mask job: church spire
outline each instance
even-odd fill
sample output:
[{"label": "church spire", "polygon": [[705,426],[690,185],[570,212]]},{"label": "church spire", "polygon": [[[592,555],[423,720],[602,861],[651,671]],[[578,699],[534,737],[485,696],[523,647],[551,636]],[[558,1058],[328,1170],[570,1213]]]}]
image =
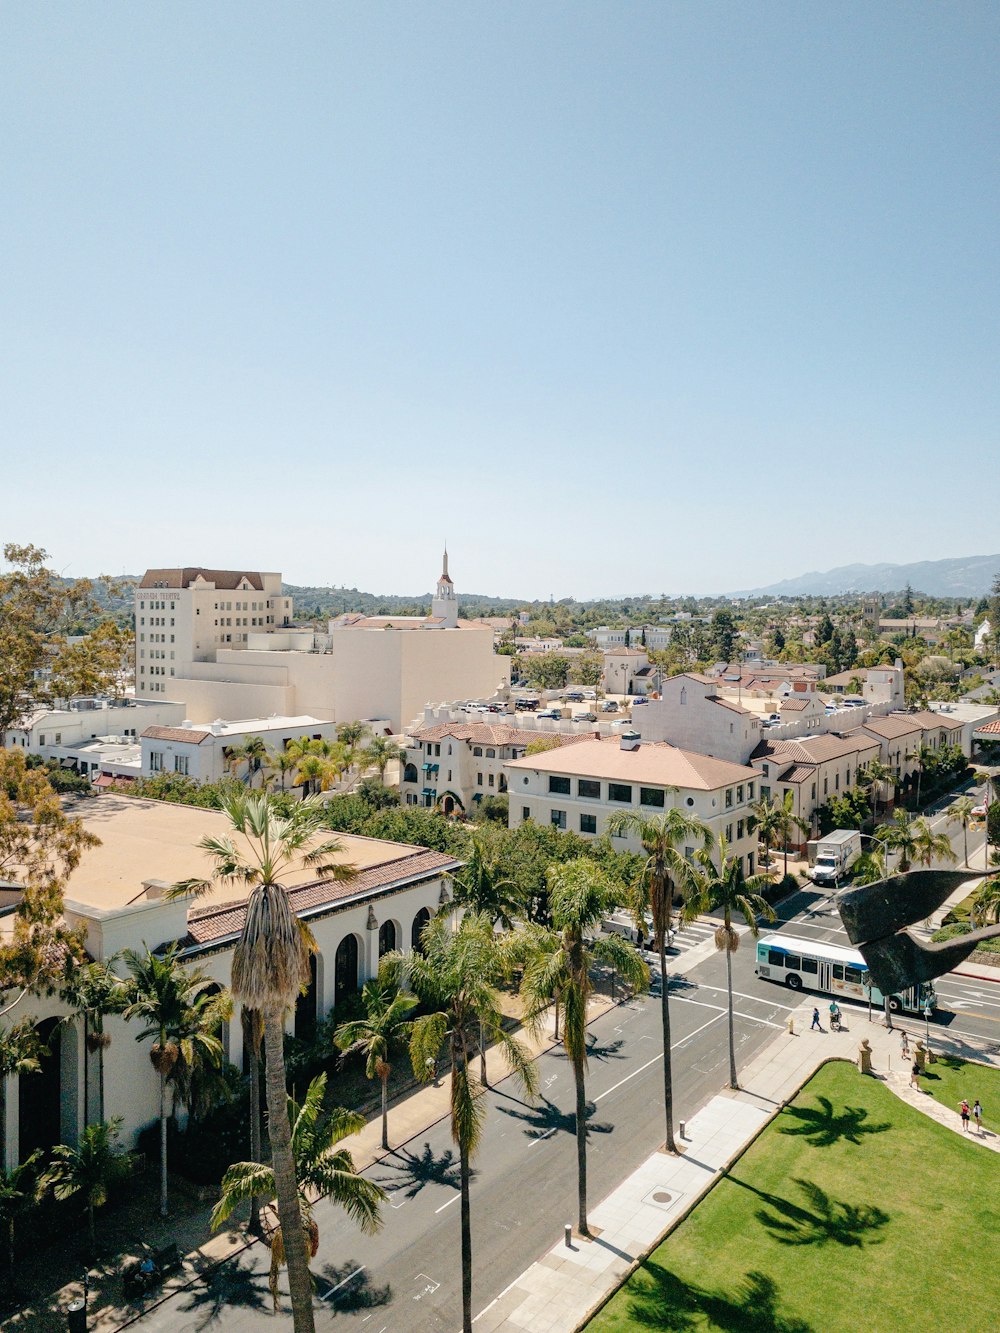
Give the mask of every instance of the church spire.
[{"label": "church spire", "polygon": [[436,594],[432,601],[432,616],[444,628],[456,628],[458,623],[458,605],[452,580],[448,571],[448,552],[445,544],[442,572],[437,582]]},{"label": "church spire", "polygon": [[450,582],[450,578],[448,568],[448,554],[447,545],[445,544],[443,556],[442,581],[446,581]]}]

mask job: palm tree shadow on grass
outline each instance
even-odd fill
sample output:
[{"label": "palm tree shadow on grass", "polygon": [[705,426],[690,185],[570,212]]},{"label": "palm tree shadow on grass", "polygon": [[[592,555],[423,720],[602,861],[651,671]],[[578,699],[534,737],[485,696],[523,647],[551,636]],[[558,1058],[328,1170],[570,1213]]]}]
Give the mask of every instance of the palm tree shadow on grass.
[{"label": "palm tree shadow on grass", "polygon": [[[544,1096],[540,1096],[534,1106],[519,1110],[502,1105],[498,1107],[501,1113],[525,1123],[525,1134],[537,1138],[554,1130],[576,1135],[576,1113],[563,1111]],[[589,1102],[587,1108],[588,1120],[587,1127],[588,1133],[612,1133],[614,1124],[593,1122],[589,1118],[596,1109],[594,1102]]]},{"label": "palm tree shadow on grass", "polygon": [[391,1286],[387,1283],[383,1286],[375,1286],[358,1261],[352,1260],[338,1266],[327,1264],[317,1275],[317,1296],[328,1308],[339,1313],[349,1313],[388,1305],[392,1298]]},{"label": "palm tree shadow on grass", "polygon": [[255,1271],[238,1261],[225,1263],[209,1272],[202,1282],[191,1287],[181,1297],[180,1308],[193,1316],[188,1327],[199,1332],[232,1319],[234,1307],[249,1311],[269,1312],[272,1306],[266,1271]]},{"label": "palm tree shadow on grass", "polygon": [[815,1147],[829,1147],[842,1140],[855,1144],[861,1144],[863,1136],[888,1131],[891,1127],[890,1122],[867,1123],[868,1112],[866,1108],[846,1106],[838,1112],[828,1097],[820,1095],[817,1099],[820,1108],[809,1106],[787,1106],[783,1114],[800,1122],[793,1125],[785,1124],[780,1128],[781,1133],[805,1137]]},{"label": "palm tree shadow on grass", "polygon": [[[427,1184],[437,1184],[457,1190],[460,1186],[460,1168],[457,1154],[450,1148],[436,1157],[429,1142],[425,1142],[422,1152],[418,1155],[405,1149],[395,1149],[380,1164],[385,1174],[376,1177],[376,1182],[389,1192],[403,1191],[407,1199],[413,1199]],[[474,1179],[476,1174],[473,1170],[469,1178]]]},{"label": "palm tree shadow on grass", "polygon": [[708,1326],[732,1333],[814,1333],[814,1329],[807,1321],[782,1311],[780,1293],[773,1279],[757,1271],[747,1272],[732,1295],[686,1283],[665,1267],[653,1261],[647,1261],[637,1272],[639,1287],[628,1302],[628,1316],[639,1326],[661,1330],[665,1333],[685,1333]]},{"label": "palm tree shadow on grass", "polygon": [[833,1242],[846,1247],[859,1248],[866,1244],[879,1244],[883,1238],[872,1234],[889,1224],[890,1215],[874,1205],[854,1205],[832,1198],[813,1181],[795,1178],[794,1182],[801,1192],[808,1207],[800,1206],[778,1196],[758,1189],[734,1176],[727,1176],[730,1182],[755,1193],[769,1204],[774,1211],[763,1208],[755,1212],[756,1219],[769,1230],[778,1243],[789,1246],[820,1245]]}]

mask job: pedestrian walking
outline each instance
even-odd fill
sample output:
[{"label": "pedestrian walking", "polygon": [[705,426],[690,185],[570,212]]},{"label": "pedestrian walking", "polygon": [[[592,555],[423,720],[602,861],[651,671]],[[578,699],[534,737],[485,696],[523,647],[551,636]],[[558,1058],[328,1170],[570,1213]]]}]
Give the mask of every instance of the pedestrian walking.
[{"label": "pedestrian walking", "polygon": [[820,1015],[818,1007],[814,1007],[811,1025],[811,1030],[816,1029],[821,1031],[823,1030],[821,1026]]},{"label": "pedestrian walking", "polygon": [[901,1052],[903,1059],[909,1059],[909,1054],[910,1056],[908,1035],[906,1031],[902,1029],[901,1036]]},{"label": "pedestrian walking", "polygon": [[969,1130],[970,1110],[968,1100],[962,1099],[959,1109],[962,1122],[963,1132],[968,1134]]},{"label": "pedestrian walking", "polygon": [[921,1071],[918,1063],[915,1060],[912,1065],[911,1071],[910,1086],[919,1089],[920,1087],[918,1079]]},{"label": "pedestrian walking", "polygon": [[982,1134],[982,1108],[978,1098],[976,1098],[972,1108],[972,1114],[977,1127],[977,1133]]}]

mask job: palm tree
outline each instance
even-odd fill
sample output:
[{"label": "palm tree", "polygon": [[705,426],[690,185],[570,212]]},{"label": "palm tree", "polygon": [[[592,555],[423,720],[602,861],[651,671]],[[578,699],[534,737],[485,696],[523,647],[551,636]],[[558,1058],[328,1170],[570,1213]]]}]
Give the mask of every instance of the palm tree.
[{"label": "palm tree", "polygon": [[690,901],[693,908],[700,911],[722,910],[723,920],[714,933],[717,950],[725,951],[727,971],[730,1086],[735,1090],[739,1087],[735,1053],[732,957],[739,947],[740,936],[731,923],[734,910],[742,916],[755,940],[759,934],[758,915],[772,922],[777,914],[762,894],[771,882],[769,875],[759,874],[748,878],[744,876],[741,857],[729,855],[729,846],[724,835],[719,835],[717,851],[718,863],[713,858],[713,853],[705,848],[695,853],[702,868],[697,880],[696,893]]},{"label": "palm tree", "polygon": [[217,1066],[222,1062],[223,1048],[217,1032],[229,1001],[228,994],[214,995],[208,991],[213,981],[199,968],[188,968],[179,961],[176,942],[161,954],[150,951],[125,950],[122,955],[130,974],[128,985],[128,1003],[124,1010],[125,1021],[140,1019],[145,1025],[136,1037],[137,1041],[155,1038],[148,1057],[160,1079],[160,1214],[166,1217],[168,1209],[167,1152],[168,1086],[188,1088],[193,1071],[201,1061]]},{"label": "palm tree", "polygon": [[397,761],[403,756],[404,752],[400,745],[388,737],[379,735],[373,738],[366,747],[360,750],[360,765],[363,770],[374,769],[377,774],[379,782],[384,785],[385,773],[389,764]]},{"label": "palm tree", "polygon": [[965,795],[956,799],[952,804],[949,811],[950,818],[955,822],[959,822],[963,832],[963,863],[967,868],[969,864],[968,843],[968,829],[973,817],[973,812],[975,808],[975,803],[972,797]]},{"label": "palm tree", "polygon": [[894,771],[879,759],[872,759],[858,772],[858,785],[869,788],[872,805],[872,829],[876,826],[880,803],[887,784],[894,780]]},{"label": "palm tree", "polygon": [[899,873],[907,873],[918,849],[908,811],[899,809],[894,812],[892,819],[880,827],[875,834],[876,839],[883,845],[886,853],[895,852],[899,854],[897,869]]},{"label": "palm tree", "polygon": [[984,881],[976,893],[971,904],[970,918],[974,929],[977,924],[987,925],[991,919],[995,922],[1000,922],[1000,877],[994,877]]},{"label": "palm tree", "polygon": [[255,775],[262,770],[270,755],[265,742],[260,736],[253,735],[245,738],[242,744],[229,748],[226,755],[226,767],[235,773],[242,763],[246,763],[247,768],[245,779],[248,785],[252,788]]},{"label": "palm tree", "polygon": [[923,774],[926,768],[936,757],[935,752],[928,746],[920,743],[914,751],[908,752],[906,757],[915,761],[917,776],[917,782],[915,798],[915,805],[919,810],[921,783]]},{"label": "palm tree", "polygon": [[6,1276],[8,1283],[13,1283],[15,1270],[15,1231],[18,1218],[30,1210],[39,1199],[39,1185],[34,1171],[41,1156],[41,1150],[36,1150],[21,1162],[7,1170],[0,1169],[0,1226],[4,1229]]},{"label": "palm tree", "polygon": [[368,724],[357,721],[340,724],[337,729],[337,740],[349,749],[356,749],[362,741],[371,736],[371,729]]},{"label": "palm tree", "polygon": [[759,839],[764,844],[764,864],[769,866],[771,847],[776,835],[780,832],[781,822],[781,810],[769,796],[760,799],[751,806],[751,811],[755,828]]},{"label": "palm tree", "polygon": [[295,755],[286,749],[270,752],[266,763],[267,773],[272,778],[276,776],[280,779],[280,789],[283,793],[286,789],[286,779],[295,772],[298,760]]},{"label": "palm tree", "polygon": [[56,1199],[63,1200],[82,1195],[87,1215],[89,1244],[92,1256],[96,1250],[95,1210],[105,1204],[113,1187],[129,1175],[132,1165],[131,1156],[118,1146],[118,1136],[122,1121],[121,1116],[87,1125],[81,1133],[76,1147],[58,1143],[52,1150],[52,1161],[42,1179],[42,1186],[52,1189]]},{"label": "palm tree", "polygon": [[649,968],[632,944],[615,933],[588,940],[610,907],[609,888],[598,866],[586,858],[549,866],[548,877],[552,929],[533,927],[534,946],[526,964],[520,992],[525,1003],[524,1016],[529,1029],[536,1033],[553,998],[558,998],[563,1008],[563,1043],[574,1072],[576,1099],[575,1115],[578,1175],[578,1233],[590,1237],[587,1203],[587,1110],[586,1087],[587,1048],[586,1043],[588,1002],[592,988],[590,972],[597,960],[611,964],[635,991],[645,991],[649,985]]},{"label": "palm tree", "polygon": [[661,814],[645,816],[635,811],[618,812],[609,819],[608,831],[613,837],[634,833],[641,842],[645,856],[637,882],[633,887],[634,899],[632,904],[637,920],[644,922],[647,908],[652,916],[654,942],[659,958],[661,984],[660,997],[663,1055],[664,1105],[666,1132],[665,1144],[668,1152],[677,1153],[673,1124],[673,1101],[668,976],[666,962],[666,947],[673,919],[675,886],[688,891],[693,885],[694,868],[678,849],[682,843],[700,844],[706,848],[711,845],[712,833],[701,821],[674,806]]},{"label": "palm tree", "polygon": [[434,916],[422,932],[422,952],[386,955],[383,964],[387,979],[394,983],[405,976],[410,988],[431,1011],[415,1020],[410,1041],[411,1064],[416,1078],[425,1082],[433,1078],[440,1047],[447,1042],[450,1077],[451,1132],[459,1151],[460,1170],[463,1333],[472,1333],[472,1254],[470,1193],[470,1164],[481,1141],[485,1112],[482,1086],[470,1066],[481,1030],[501,1048],[515,1076],[529,1097],[535,1094],[536,1070],[522,1044],[504,1029],[500,997],[495,985],[501,974],[501,958],[491,922],[469,912],[453,933],[448,917]]},{"label": "palm tree", "polygon": [[499,923],[506,931],[512,929],[515,920],[524,910],[523,896],[515,882],[502,873],[503,842],[494,830],[478,827],[471,830],[468,849],[462,868],[453,878],[455,903],[470,911],[484,915],[495,925]]},{"label": "palm tree", "polygon": [[853,867],[853,883],[858,886],[875,883],[886,878],[887,874],[886,857],[886,851],[873,847],[868,851],[861,854]]},{"label": "palm tree", "polygon": [[777,830],[782,840],[784,861],[783,866],[783,876],[788,877],[788,845],[790,837],[795,830],[808,834],[811,829],[809,821],[793,812],[793,805],[794,799],[792,791],[787,789],[779,808],[779,820],[777,826]]},{"label": "palm tree", "polygon": [[96,1056],[98,1063],[98,1108],[96,1118],[100,1122],[104,1117],[104,1053],[111,1042],[111,1037],[104,1027],[104,1017],[123,1013],[128,1003],[129,997],[126,985],[113,969],[113,959],[81,964],[72,970],[62,990],[62,998],[73,1007],[82,1022],[84,1039],[84,1119],[90,1121],[90,1084],[91,1056]]},{"label": "palm tree", "polygon": [[922,817],[914,821],[912,825],[914,848],[914,858],[917,863],[929,869],[933,860],[938,859],[953,863],[957,858],[949,839],[944,833],[936,834],[928,820]]},{"label": "palm tree", "polygon": [[265,1049],[265,1079],[274,1184],[287,1267],[295,1333],[313,1333],[314,1321],[309,1257],[303,1231],[286,1097],[286,1079],[283,1044],[285,1015],[309,980],[310,937],[294,913],[286,888],[279,881],[285,872],[305,865],[320,877],[345,882],[356,877],[355,867],[332,859],[343,850],[337,839],[323,838],[325,807],[317,798],[305,798],[289,815],[278,814],[266,794],[236,790],[224,796],[221,807],[231,826],[231,834],[221,837],[205,836],[198,845],[214,860],[213,879],[189,880],[175,886],[171,895],[203,894],[217,882],[241,885],[249,889],[245,922],[233,954],[232,991],[238,1001],[262,1015]]},{"label": "palm tree", "polygon": [[[340,1108],[322,1114],[327,1078],[323,1072],[312,1080],[301,1105],[289,1097],[281,1118],[291,1125],[289,1134],[297,1189],[298,1236],[304,1249],[307,1243],[314,1258],[318,1245],[319,1231],[313,1215],[313,1205],[317,1197],[327,1197],[344,1209],[366,1235],[374,1235],[382,1224],[378,1208],[387,1196],[382,1188],[357,1172],[350,1151],[338,1147],[342,1140],[364,1128],[364,1117]],[[214,1230],[223,1224],[240,1203],[260,1197],[273,1198],[276,1192],[276,1173],[272,1166],[254,1161],[231,1164],[221,1181],[221,1196],[212,1213],[211,1224]],[[288,1242],[289,1234],[282,1222],[271,1236],[270,1288],[276,1312],[278,1308],[278,1273],[292,1247]]]},{"label": "palm tree", "polygon": [[[243,1005],[240,1011],[243,1048],[247,1053],[250,1079],[249,1098],[250,1120],[250,1157],[253,1162],[260,1162],[262,1158],[262,1136],[260,1094],[260,1056],[263,1037],[263,1021],[260,1012]],[[252,1195],[250,1202],[249,1232],[258,1237],[261,1233],[259,1198]]]},{"label": "palm tree", "polygon": [[315,753],[306,753],[296,763],[296,777],[292,785],[304,787],[308,797],[327,791],[334,786],[340,775],[336,766],[323,756]]},{"label": "palm tree", "polygon": [[406,1016],[418,1002],[415,996],[398,992],[375,981],[369,981],[363,987],[362,1000],[366,1013],[365,1018],[350,1021],[339,1026],[334,1035],[334,1041],[341,1050],[357,1049],[366,1056],[366,1078],[371,1079],[378,1077],[381,1083],[382,1147],[388,1151],[388,1081],[391,1070],[389,1058],[394,1049],[408,1044],[413,1022]]}]

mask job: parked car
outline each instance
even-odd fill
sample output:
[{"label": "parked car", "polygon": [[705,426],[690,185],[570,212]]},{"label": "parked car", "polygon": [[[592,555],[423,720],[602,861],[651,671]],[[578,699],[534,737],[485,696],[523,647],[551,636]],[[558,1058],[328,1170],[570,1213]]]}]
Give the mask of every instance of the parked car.
[{"label": "parked car", "polygon": [[541,719],[560,719],[562,715],[560,710],[554,708],[542,710],[537,713],[537,717]]},{"label": "parked car", "polygon": [[563,697],[569,702],[583,702],[584,698],[584,694],[581,691],[575,690],[566,693]]},{"label": "parked car", "polygon": [[532,698],[519,698],[515,700],[515,709],[522,711],[530,711],[534,712],[538,708],[539,700]]},{"label": "parked car", "polygon": [[584,713],[576,714],[574,717],[574,721],[597,722],[597,714],[590,712],[586,712]]},{"label": "parked car", "polygon": [[978,819],[985,819],[987,816],[987,807],[985,803],[982,803],[972,808],[971,817]]},{"label": "parked car", "polygon": [[648,699],[644,696],[637,696],[631,700],[632,705],[634,706],[648,703]]},{"label": "parked car", "polygon": [[591,688],[585,688],[581,690],[582,698],[589,700],[596,700],[596,691]]},{"label": "parked car", "polygon": [[613,713],[618,711],[618,704],[612,701],[605,701],[600,706],[600,711],[606,713]]}]

